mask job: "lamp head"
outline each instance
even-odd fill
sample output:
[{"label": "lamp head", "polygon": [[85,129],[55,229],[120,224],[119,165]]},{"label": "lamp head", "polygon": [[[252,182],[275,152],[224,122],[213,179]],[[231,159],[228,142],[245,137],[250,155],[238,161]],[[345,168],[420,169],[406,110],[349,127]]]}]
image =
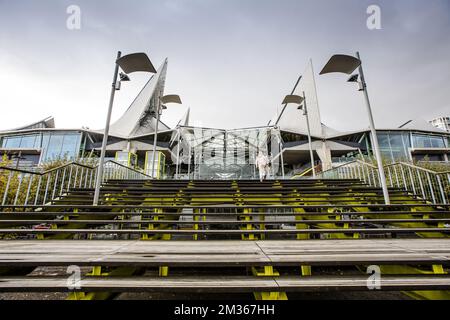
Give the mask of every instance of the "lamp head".
[{"label": "lamp head", "polygon": [[359,74],[354,74],[346,81],[349,82],[358,82]]},{"label": "lamp head", "polygon": [[339,55],[333,55],[324,67],[320,73],[320,75],[330,73],[335,73],[335,72],[339,73],[352,74],[354,70],[361,65],[361,60],[353,56],[347,55],[337,54]]},{"label": "lamp head", "polygon": [[130,79],[128,75],[124,73],[121,72],[119,76],[120,78],[120,80],[121,82],[126,81],[130,81]]},{"label": "lamp head", "polygon": [[304,100],[305,99],[301,96],[297,95],[286,95],[282,103],[283,104],[287,104],[291,103],[301,105]]},{"label": "lamp head", "polygon": [[116,62],[126,74],[139,71],[144,72],[156,73],[157,72],[147,55],[144,53],[134,53],[130,54],[120,57]]},{"label": "lamp head", "polygon": [[167,95],[160,97],[160,100],[163,105],[164,104],[171,103],[182,104],[180,96],[175,94],[169,94],[171,95]]},{"label": "lamp head", "polygon": [[351,76],[347,81],[347,82],[356,83],[358,84],[358,90],[360,91],[364,91],[364,85],[361,80],[360,82],[359,79],[359,74],[355,74]]}]

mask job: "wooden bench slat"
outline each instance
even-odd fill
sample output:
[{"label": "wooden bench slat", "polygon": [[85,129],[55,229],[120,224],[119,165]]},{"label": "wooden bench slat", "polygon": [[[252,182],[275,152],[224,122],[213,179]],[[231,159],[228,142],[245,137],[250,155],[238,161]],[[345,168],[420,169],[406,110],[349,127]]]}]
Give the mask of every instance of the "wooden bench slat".
[{"label": "wooden bench slat", "polygon": [[302,241],[290,240],[274,241],[270,240],[258,241],[146,241],[135,241],[120,240],[116,241],[96,240],[4,241],[0,242],[0,266],[34,266],[57,265],[96,265],[121,266],[125,265],[146,266],[159,266],[163,265],[176,266],[235,266],[274,265],[281,266],[318,265],[337,265],[386,264],[450,264],[450,239],[393,239],[381,240],[306,240]]},{"label": "wooden bench slat", "polygon": [[[272,292],[300,292],[341,291],[368,291],[367,282],[367,276],[323,276],[301,277],[266,277],[262,278],[238,276],[228,277],[221,276],[209,277],[157,277],[83,277],[79,283],[81,289],[73,290],[68,288],[67,278],[47,277],[0,277],[0,292],[68,292],[75,291],[144,292],[219,292],[223,293],[244,292],[250,293],[255,291]],[[421,276],[382,276],[380,280],[381,290],[391,291],[408,290],[441,290],[450,289],[450,276],[435,276],[423,275]]]},{"label": "wooden bench slat", "polygon": [[[408,228],[401,228],[394,227],[390,228],[339,228],[331,229],[327,228],[309,229],[233,229],[213,229],[203,230],[205,229],[193,230],[171,229],[169,228],[148,230],[150,229],[0,229],[0,234],[15,234],[19,235],[36,234],[125,234],[164,234],[193,235],[197,234],[216,235],[268,234],[288,235],[305,234],[325,234],[348,233],[375,234],[386,234],[391,233],[395,234],[404,233],[450,233],[450,227],[437,228],[433,227],[418,228],[414,227]],[[146,222],[146,224],[158,224],[158,222]]]}]

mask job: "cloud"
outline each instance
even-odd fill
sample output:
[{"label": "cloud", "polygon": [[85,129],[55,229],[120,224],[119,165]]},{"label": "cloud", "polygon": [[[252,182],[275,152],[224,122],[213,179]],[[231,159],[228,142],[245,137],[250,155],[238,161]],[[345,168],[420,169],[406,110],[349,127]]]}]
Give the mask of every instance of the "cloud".
[{"label": "cloud", "polygon": [[[165,57],[169,57],[167,92],[180,93],[186,106],[166,112],[163,120],[173,126],[182,117],[187,107],[191,107],[191,119],[210,127],[242,127],[266,124],[276,111],[280,100],[290,90],[311,57],[317,73],[332,53],[339,52],[352,54],[358,49],[362,54],[377,126],[393,126],[415,117],[430,118],[442,113],[450,113],[448,85],[450,80],[450,22],[448,16],[450,5],[446,0],[428,2],[413,0],[376,0],[382,10],[382,30],[370,31],[366,28],[366,8],[374,1],[362,0],[330,1],[208,0],[107,1],[42,1],[20,0],[12,2],[0,1],[0,67],[3,71],[0,77],[0,103],[7,114],[0,118],[0,128],[14,127],[51,115],[56,116],[57,126],[103,128],[115,54],[118,49],[124,52],[147,51],[155,65],[159,65]],[[343,130],[367,127],[363,97],[340,76],[316,77],[323,122]],[[126,109],[147,78],[133,75],[132,80],[118,94],[114,105],[113,121]],[[79,4],[82,14],[81,30],[71,31],[66,28],[66,7],[71,4]]]}]

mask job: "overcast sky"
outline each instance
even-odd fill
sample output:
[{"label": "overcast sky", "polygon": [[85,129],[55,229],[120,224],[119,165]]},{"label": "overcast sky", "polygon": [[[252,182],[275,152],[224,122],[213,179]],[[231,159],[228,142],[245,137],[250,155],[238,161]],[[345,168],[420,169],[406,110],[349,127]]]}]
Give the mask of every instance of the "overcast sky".
[{"label": "overcast sky", "polygon": [[[164,114],[163,121],[172,126],[182,117],[187,107],[191,107],[191,124],[211,127],[230,128],[264,125],[273,117],[284,95],[288,94],[311,57],[317,74],[333,53],[353,54],[359,49],[363,60],[377,127],[398,126],[413,118],[429,119],[441,115],[450,115],[450,0],[229,0],[163,0],[73,1],[0,0],[0,129],[12,128],[30,123],[51,115],[55,117],[57,127],[77,128],[87,126],[93,129],[103,129],[117,49],[125,53],[146,51],[157,68],[167,56],[169,60],[166,93],[179,93],[185,105],[174,106]],[[345,83],[345,75],[316,76],[322,122],[337,129],[348,130],[367,127],[363,96],[353,85]],[[132,81],[124,84],[116,96],[112,121],[122,114],[149,77],[144,74],[132,74]],[[381,30],[368,30],[366,8],[373,3],[381,7]],[[78,5],[81,9],[81,30],[70,30],[65,26],[69,16],[66,12],[68,5]]]}]

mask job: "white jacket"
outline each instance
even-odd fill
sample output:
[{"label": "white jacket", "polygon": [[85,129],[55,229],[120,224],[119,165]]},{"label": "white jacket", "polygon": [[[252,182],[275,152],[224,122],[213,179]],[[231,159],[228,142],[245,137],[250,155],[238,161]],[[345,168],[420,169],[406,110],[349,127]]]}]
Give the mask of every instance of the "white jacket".
[{"label": "white jacket", "polygon": [[258,155],[255,162],[256,166],[260,167],[264,167],[268,165],[269,164],[269,160],[267,156],[262,154],[263,155]]}]

